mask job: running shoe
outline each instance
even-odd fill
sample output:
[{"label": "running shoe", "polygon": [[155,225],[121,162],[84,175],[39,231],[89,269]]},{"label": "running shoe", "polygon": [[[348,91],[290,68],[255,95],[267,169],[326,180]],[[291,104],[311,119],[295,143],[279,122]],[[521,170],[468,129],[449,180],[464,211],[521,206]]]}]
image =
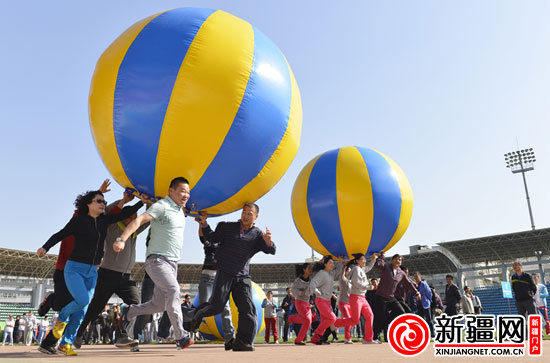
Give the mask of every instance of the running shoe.
[{"label": "running shoe", "polygon": [[58,352],[55,346],[47,345],[44,346],[40,345],[38,349],[41,352],[47,354],[58,354]]},{"label": "running shoe", "polygon": [[58,322],[57,322],[52,330],[53,337],[56,339],[60,339],[62,336],[64,331],[67,324],[68,323],[64,322],[58,320]]},{"label": "running shoe", "polygon": [[76,356],[78,355],[72,348],[71,344],[68,343],[64,345],[59,345],[57,349],[65,354],[65,355],[70,356]]},{"label": "running shoe", "polygon": [[177,348],[178,350],[182,350],[194,344],[194,340],[188,337],[185,337],[181,339],[176,341]]},{"label": "running shoe", "polygon": [[116,340],[115,346],[119,348],[130,347],[138,344],[139,342],[138,340],[132,339],[127,336],[123,336]]}]

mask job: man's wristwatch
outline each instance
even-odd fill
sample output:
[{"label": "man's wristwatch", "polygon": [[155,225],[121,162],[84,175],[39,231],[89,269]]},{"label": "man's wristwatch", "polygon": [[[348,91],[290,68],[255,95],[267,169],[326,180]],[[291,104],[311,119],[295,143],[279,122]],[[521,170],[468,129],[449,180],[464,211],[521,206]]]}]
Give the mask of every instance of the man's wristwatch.
[{"label": "man's wristwatch", "polygon": [[116,242],[125,242],[123,243],[127,242],[123,240],[122,239],[121,237],[117,237],[115,241]]}]

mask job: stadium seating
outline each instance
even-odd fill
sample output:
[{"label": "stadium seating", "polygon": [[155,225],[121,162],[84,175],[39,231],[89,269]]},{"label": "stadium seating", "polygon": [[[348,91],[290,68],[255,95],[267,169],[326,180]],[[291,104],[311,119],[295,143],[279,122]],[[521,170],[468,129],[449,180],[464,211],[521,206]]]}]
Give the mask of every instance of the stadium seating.
[{"label": "stadium seating", "polygon": [[[31,308],[30,304],[16,304],[0,303],[0,326],[3,331],[4,324],[11,314],[14,318],[18,315],[22,315],[24,313],[28,314],[32,310],[36,316],[38,314],[36,309]],[[48,314],[51,315],[53,314]]]},{"label": "stadium seating", "polygon": [[[481,302],[484,314],[502,315],[507,314],[517,314],[517,308],[516,310],[514,299],[509,299],[503,298],[502,290],[500,285],[495,286],[479,287],[474,290],[474,295],[478,296]],[[547,288],[548,288],[550,292],[550,284],[547,284]],[[546,306],[550,306],[548,302]],[[550,299],[547,300],[550,302]]]}]

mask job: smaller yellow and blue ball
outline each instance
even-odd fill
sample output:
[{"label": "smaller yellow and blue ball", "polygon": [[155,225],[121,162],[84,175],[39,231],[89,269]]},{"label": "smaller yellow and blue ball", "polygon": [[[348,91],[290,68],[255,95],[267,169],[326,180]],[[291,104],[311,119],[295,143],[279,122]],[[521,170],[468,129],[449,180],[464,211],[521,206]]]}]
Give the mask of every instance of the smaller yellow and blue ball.
[{"label": "smaller yellow and blue ball", "polygon": [[409,182],[401,169],[392,159],[378,151],[369,148],[349,146],[325,152],[309,162],[300,173],[293,188],[291,203],[292,213],[295,225],[303,239],[315,250],[324,255],[331,255],[341,258],[351,258],[354,253],[369,254],[388,250],[399,241],[407,229],[412,215],[413,195]]},{"label": "smaller yellow and blue ball", "polygon": [[[203,337],[208,340],[224,340],[224,337],[222,323],[222,315],[221,313],[214,316],[204,318],[199,330]],[[252,283],[252,295],[253,303],[256,309],[257,315],[257,331],[256,336],[259,336],[265,327],[263,312],[261,305],[266,296],[260,286],[253,282]],[[232,323],[236,331],[238,328],[238,311],[231,293],[230,298],[230,306],[232,317]],[[200,297],[198,293],[193,302],[193,306],[198,306]]]}]

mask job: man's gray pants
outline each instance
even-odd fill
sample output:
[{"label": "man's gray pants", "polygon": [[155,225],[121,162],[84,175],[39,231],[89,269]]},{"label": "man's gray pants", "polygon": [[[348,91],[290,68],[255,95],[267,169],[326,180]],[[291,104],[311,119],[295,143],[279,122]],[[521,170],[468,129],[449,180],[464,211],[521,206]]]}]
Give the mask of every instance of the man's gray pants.
[{"label": "man's gray pants", "polygon": [[155,285],[152,300],[148,302],[136,305],[130,305],[127,316],[128,320],[132,320],[139,315],[146,315],[166,311],[173,328],[175,339],[178,340],[188,336],[188,332],[183,329],[183,319],[180,302],[180,287],[177,278],[177,261],[171,261],[160,255],[151,255],[146,259],[145,268],[147,273]]},{"label": "man's gray pants", "polygon": [[[199,287],[199,305],[209,301],[212,294],[215,280],[215,275],[211,275],[202,273],[200,276]],[[230,300],[229,298],[222,312],[222,322],[223,336],[226,343],[230,341],[234,338],[235,330],[232,324],[232,318],[230,306]]]}]

